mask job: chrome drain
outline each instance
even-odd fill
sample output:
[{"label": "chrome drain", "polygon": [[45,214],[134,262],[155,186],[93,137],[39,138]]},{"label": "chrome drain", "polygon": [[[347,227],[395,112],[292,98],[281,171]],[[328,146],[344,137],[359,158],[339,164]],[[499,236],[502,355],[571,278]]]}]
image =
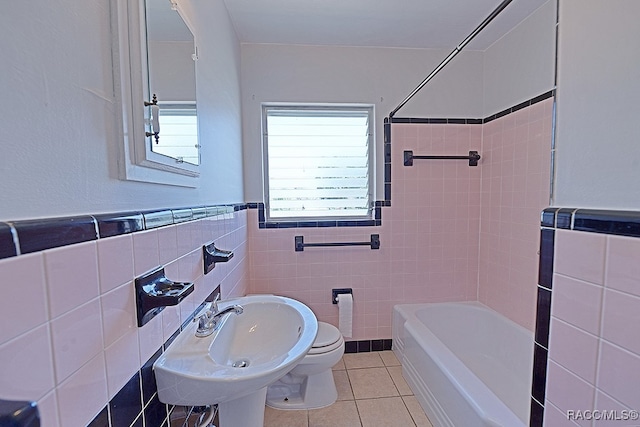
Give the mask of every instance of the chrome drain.
[{"label": "chrome drain", "polygon": [[249,366],[250,361],[246,359],[242,359],[233,363],[232,366],[236,368],[244,368],[248,366]]}]

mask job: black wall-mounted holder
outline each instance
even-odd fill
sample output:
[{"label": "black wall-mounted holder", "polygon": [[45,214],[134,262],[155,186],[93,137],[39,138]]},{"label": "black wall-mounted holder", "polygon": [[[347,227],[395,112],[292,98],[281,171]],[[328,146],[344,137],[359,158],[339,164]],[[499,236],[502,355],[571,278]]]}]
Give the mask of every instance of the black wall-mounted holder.
[{"label": "black wall-mounted holder", "polygon": [[215,243],[213,242],[203,246],[203,254],[204,274],[208,274],[215,266],[215,263],[220,262],[228,262],[234,255],[232,251],[222,250],[215,247]]},{"label": "black wall-mounted holder", "polygon": [[469,156],[437,156],[413,155],[413,151],[407,150],[404,153],[404,166],[413,166],[413,159],[429,159],[452,160],[468,160],[470,166],[477,166],[478,162],[481,158],[477,151],[469,151]]},{"label": "black wall-mounted holder", "polygon": [[194,290],[194,284],[190,282],[173,282],[165,277],[164,267],[161,267],[135,279],[136,302],[138,327],[140,327],[144,325],[163,310],[167,306],[177,305],[179,303]]},{"label": "black wall-mounted holder", "polygon": [[338,300],[337,299],[338,295],[343,294],[352,294],[352,288],[334,288],[336,289],[332,289],[332,303],[334,304],[338,304]]},{"label": "black wall-mounted holder", "polygon": [[40,427],[39,411],[35,402],[23,401],[8,401],[0,399],[0,426],[15,427]]}]

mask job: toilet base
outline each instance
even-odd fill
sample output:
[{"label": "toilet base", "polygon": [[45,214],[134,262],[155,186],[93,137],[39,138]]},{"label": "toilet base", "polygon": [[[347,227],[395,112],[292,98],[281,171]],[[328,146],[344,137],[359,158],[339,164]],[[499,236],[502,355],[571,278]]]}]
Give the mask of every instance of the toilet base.
[{"label": "toilet base", "polygon": [[318,374],[308,376],[302,383],[295,384],[295,378],[286,377],[268,387],[266,403],[270,407],[283,410],[315,409],[325,407],[335,403],[338,395],[333,376],[332,370],[330,368]]}]

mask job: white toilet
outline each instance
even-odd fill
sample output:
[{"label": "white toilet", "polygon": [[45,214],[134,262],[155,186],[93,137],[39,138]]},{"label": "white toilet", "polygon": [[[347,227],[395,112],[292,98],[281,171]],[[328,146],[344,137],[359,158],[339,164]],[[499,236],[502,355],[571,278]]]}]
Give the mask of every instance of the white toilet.
[{"label": "white toilet", "polygon": [[344,353],[345,347],[344,339],[338,329],[332,325],[322,322],[318,322],[318,332],[314,344],[302,361],[282,378],[269,386],[267,391],[266,404],[271,407],[279,409],[309,409],[325,407],[334,403],[337,399],[337,392],[331,368],[340,360]]}]

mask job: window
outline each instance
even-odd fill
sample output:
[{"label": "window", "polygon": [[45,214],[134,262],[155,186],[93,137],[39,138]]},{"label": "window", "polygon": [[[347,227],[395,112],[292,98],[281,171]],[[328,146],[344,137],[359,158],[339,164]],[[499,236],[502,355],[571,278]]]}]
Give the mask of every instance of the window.
[{"label": "window", "polygon": [[162,154],[175,159],[179,162],[186,162],[196,165],[200,164],[199,149],[197,127],[197,112],[195,104],[163,104],[159,103],[159,122],[161,131],[161,137],[156,141],[151,141],[152,150],[157,153]]},{"label": "window", "polygon": [[361,220],[372,219],[373,167],[373,106],[280,106],[264,105],[263,110],[263,145],[265,200],[267,221],[318,219]]}]

